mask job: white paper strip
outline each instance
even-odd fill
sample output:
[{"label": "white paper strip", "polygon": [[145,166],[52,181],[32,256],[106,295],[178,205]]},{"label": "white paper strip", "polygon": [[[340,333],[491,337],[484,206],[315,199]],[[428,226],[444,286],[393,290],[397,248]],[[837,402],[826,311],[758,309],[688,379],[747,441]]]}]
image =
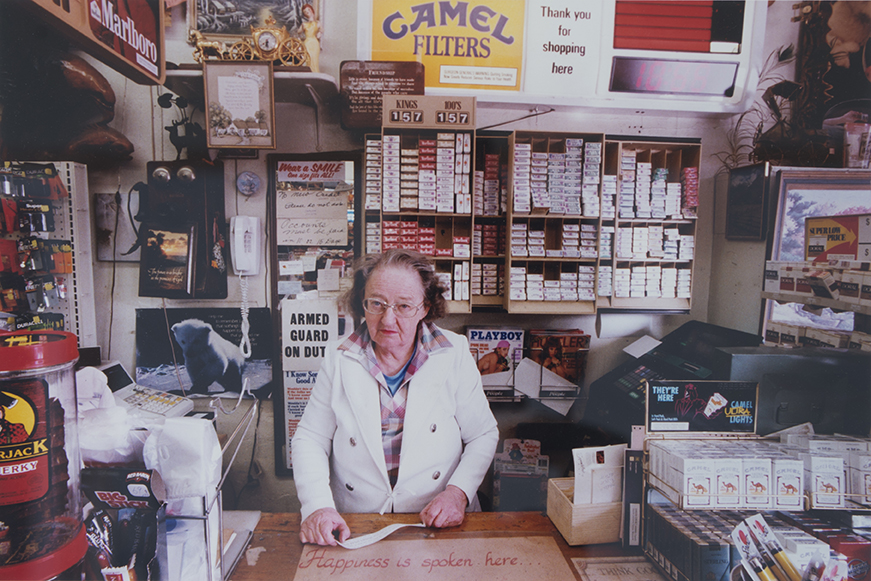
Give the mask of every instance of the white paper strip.
[{"label": "white paper strip", "polygon": [[396,523],[387,526],[376,532],[358,537],[349,539],[343,543],[339,541],[339,545],[347,549],[356,549],[368,546],[381,540],[401,528],[409,526],[418,527],[425,527],[423,523],[410,524]]}]

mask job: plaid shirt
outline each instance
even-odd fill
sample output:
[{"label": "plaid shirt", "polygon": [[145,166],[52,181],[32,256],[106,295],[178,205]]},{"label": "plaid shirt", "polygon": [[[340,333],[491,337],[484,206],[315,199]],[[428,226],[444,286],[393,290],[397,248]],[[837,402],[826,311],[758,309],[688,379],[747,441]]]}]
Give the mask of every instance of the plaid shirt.
[{"label": "plaid shirt", "polygon": [[435,325],[424,323],[420,324],[417,339],[418,343],[401,384],[394,396],[390,393],[383,373],[379,366],[368,330],[365,322],[337,348],[365,356],[360,359],[366,369],[376,380],[380,387],[381,424],[382,442],[388,474],[391,486],[395,486],[398,477],[401,449],[401,444],[409,382],[416,372],[420,369],[431,353],[439,349],[451,347],[451,343]]}]

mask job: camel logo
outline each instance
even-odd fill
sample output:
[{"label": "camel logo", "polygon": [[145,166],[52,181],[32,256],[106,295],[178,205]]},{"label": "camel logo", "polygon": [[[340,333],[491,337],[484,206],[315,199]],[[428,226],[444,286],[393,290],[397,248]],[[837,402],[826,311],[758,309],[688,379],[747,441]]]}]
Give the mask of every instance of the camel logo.
[{"label": "camel logo", "polygon": [[836,485],[826,482],[821,482],[821,491],[827,493],[834,493],[838,492],[838,489]]},{"label": "camel logo", "polygon": [[785,484],[782,486],[782,490],[781,494],[788,495],[796,495],[798,491],[797,492],[797,488],[794,485],[790,484]]},{"label": "camel logo", "polygon": [[750,486],[753,490],[753,492],[758,494],[762,494],[766,492],[766,486],[762,483],[750,481]]},{"label": "camel logo", "polygon": [[32,405],[25,399],[10,392],[0,391],[0,446],[18,444],[27,441],[33,431],[36,421],[36,414]]}]

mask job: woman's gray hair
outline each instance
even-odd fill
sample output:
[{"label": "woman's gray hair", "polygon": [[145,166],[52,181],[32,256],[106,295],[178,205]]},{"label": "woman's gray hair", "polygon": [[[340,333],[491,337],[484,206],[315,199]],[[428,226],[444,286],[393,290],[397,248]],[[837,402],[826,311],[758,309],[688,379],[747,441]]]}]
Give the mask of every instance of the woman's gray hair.
[{"label": "woman's gray hair", "polygon": [[412,250],[399,248],[387,250],[380,254],[370,254],[360,257],[354,264],[353,286],[341,297],[340,301],[355,318],[365,319],[365,312],[363,305],[366,284],[374,271],[381,268],[394,267],[410,269],[419,275],[424,292],[424,300],[429,309],[424,321],[435,321],[446,314],[446,301],[443,295],[447,290],[440,278],[436,276],[433,263],[427,256]]}]

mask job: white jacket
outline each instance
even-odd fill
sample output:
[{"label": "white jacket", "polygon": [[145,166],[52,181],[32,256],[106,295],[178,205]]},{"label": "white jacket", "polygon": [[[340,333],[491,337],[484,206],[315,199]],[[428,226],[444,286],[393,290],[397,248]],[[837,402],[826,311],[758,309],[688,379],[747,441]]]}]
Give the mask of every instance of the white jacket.
[{"label": "white jacket", "polygon": [[391,490],[382,446],[379,385],[359,360],[366,355],[337,349],[338,342],[329,345],[309,401],[292,441],[292,461],[302,521],[319,508],[332,507],[343,513],[392,512],[419,512],[450,483],[462,489],[472,505],[477,505],[476,492],[493,459],[498,441],[498,428],[483,391],[481,379],[464,336],[442,329],[452,346],[431,352],[428,359],[412,377],[408,389],[398,479],[395,487]]}]

